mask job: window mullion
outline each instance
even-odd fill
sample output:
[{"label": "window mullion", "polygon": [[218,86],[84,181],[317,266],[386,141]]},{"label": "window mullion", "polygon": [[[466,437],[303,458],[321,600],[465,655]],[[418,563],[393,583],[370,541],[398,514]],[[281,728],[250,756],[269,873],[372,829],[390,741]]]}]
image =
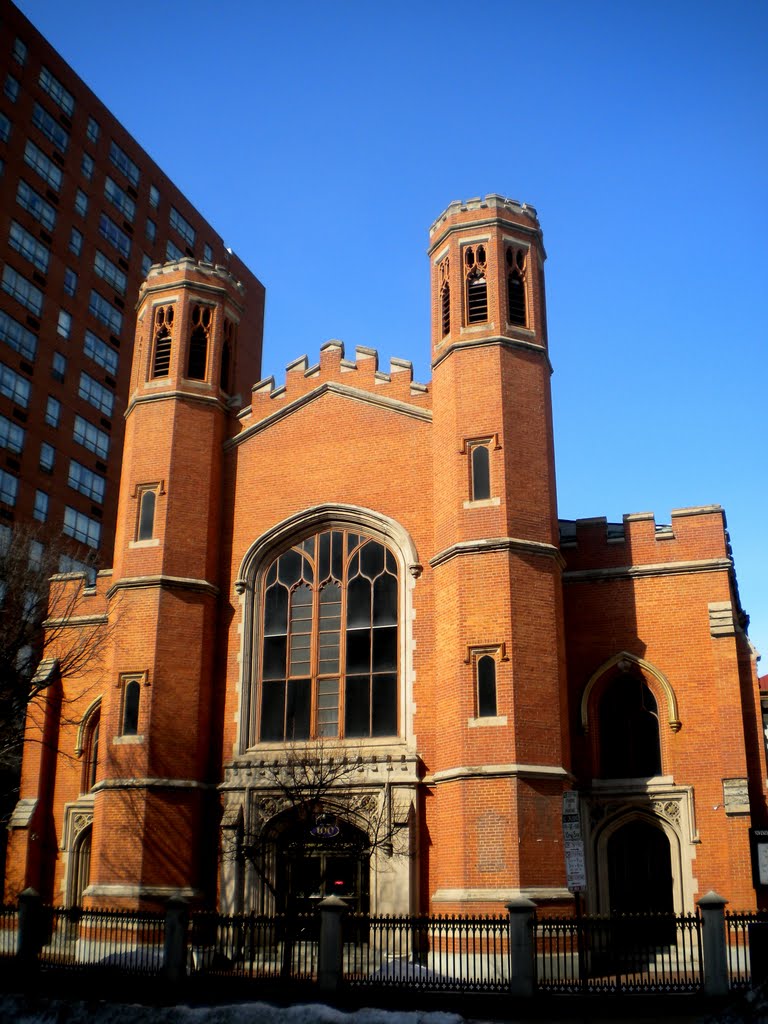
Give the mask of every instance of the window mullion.
[{"label": "window mullion", "polygon": [[[312,588],[312,611],[310,645],[310,736],[314,738],[318,736],[319,675],[319,647],[320,625],[320,596],[321,582],[315,578]],[[316,537],[315,542],[317,547],[320,540]],[[315,566],[315,577],[319,567]]]}]

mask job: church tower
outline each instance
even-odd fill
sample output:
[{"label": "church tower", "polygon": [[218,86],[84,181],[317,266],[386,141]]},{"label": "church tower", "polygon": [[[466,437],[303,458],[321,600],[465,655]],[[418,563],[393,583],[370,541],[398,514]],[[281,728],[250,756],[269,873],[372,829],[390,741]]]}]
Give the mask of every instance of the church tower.
[{"label": "church tower", "polygon": [[436,629],[433,801],[428,802],[429,829],[455,855],[442,857],[429,884],[433,909],[445,911],[497,910],[499,900],[516,891],[555,903],[566,899],[560,814],[569,761],[566,712],[561,580],[544,286],[542,235],[535,209],[495,194],[485,198],[452,203],[431,227],[433,408],[434,412],[434,570]]},{"label": "church tower", "polygon": [[177,891],[195,901],[211,886],[206,855],[215,856],[215,826],[211,825],[211,716],[222,505],[222,444],[228,433],[230,397],[237,371],[237,329],[243,307],[243,288],[224,268],[187,260],[152,268],[140,292],[126,429],[110,607],[116,635],[101,716],[99,771],[95,792],[93,847],[89,886],[84,896],[96,903],[150,905]]}]

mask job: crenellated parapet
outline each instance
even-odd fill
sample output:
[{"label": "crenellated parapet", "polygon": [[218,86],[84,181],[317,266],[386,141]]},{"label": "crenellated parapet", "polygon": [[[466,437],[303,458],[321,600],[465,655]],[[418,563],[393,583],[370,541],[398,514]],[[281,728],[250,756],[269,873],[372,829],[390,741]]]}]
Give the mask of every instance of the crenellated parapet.
[{"label": "crenellated parapet", "polygon": [[671,569],[676,565],[692,565],[696,563],[727,566],[730,559],[730,550],[723,508],[717,504],[672,510],[670,523],[658,524],[652,512],[625,514],[621,523],[610,522],[604,517],[560,521],[560,549],[566,561],[566,573],[587,573],[606,570],[626,571],[642,567],[647,571]]},{"label": "crenellated parapet", "polygon": [[244,430],[322,389],[343,390],[368,393],[385,402],[403,403],[425,411],[431,409],[431,394],[429,386],[414,381],[412,363],[408,360],[392,357],[389,364],[389,372],[380,371],[378,350],[357,345],[354,361],[345,357],[344,342],[332,339],[321,346],[319,362],[310,365],[307,355],[303,355],[287,364],[284,383],[277,385],[273,376],[263,379],[253,386],[250,406],[240,411],[239,418]]}]

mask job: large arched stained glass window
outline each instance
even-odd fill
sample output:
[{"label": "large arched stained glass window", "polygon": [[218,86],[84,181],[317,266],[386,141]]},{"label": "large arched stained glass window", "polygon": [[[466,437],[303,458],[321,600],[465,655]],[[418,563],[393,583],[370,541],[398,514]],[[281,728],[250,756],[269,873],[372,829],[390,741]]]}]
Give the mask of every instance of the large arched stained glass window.
[{"label": "large arched stained glass window", "polygon": [[348,530],[330,529],[313,535],[273,559],[262,576],[262,637],[260,663],[260,741],[288,741],[322,737],[358,738],[396,735],[398,730],[397,685],[398,655],[398,573],[395,555],[377,540]]}]

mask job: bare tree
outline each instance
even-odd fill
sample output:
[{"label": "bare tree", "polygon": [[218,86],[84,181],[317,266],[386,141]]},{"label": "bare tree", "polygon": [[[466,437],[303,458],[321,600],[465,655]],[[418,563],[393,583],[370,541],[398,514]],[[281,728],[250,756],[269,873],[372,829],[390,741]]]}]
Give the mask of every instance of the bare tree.
[{"label": "bare tree", "polygon": [[95,576],[96,556],[84,554],[80,546],[35,525],[0,526],[0,819],[5,820],[14,806],[17,795],[26,717],[30,705],[61,677],[78,677],[103,651],[106,636],[105,617],[84,615],[82,608],[87,589],[71,579],[71,571],[85,573],[90,580]]}]

